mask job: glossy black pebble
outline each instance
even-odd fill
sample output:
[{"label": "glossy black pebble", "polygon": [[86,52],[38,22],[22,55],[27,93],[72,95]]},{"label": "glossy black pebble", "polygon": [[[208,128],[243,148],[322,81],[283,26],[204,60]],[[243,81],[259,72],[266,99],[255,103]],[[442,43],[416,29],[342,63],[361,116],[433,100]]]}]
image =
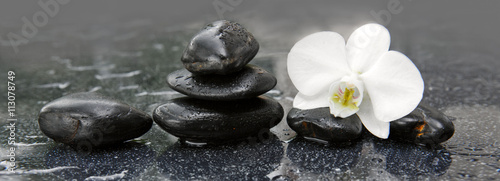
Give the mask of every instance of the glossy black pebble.
[{"label": "glossy black pebble", "polygon": [[195,98],[209,100],[232,100],[250,98],[263,94],[276,86],[277,81],[275,77],[264,69],[254,65],[247,65],[243,70],[229,75],[194,75],[190,72],[184,69],[173,72],[168,75],[167,80],[168,85],[173,89],[181,93]]},{"label": "glossy black pebble", "polygon": [[156,108],[153,114],[153,118],[156,123],[167,132],[184,140],[196,143],[223,143],[230,140],[238,140],[266,132],[280,122],[284,114],[282,106],[276,101],[267,97],[262,96],[244,100],[222,102],[202,100],[188,97],[176,98]]},{"label": "glossy black pebble", "polygon": [[328,106],[323,108],[319,108],[306,110],[301,110],[296,108],[292,108],[288,114],[287,118],[287,122],[290,127],[301,136],[321,142],[342,142],[349,141],[353,140],[357,138],[361,135],[363,126],[360,120],[357,115],[353,115],[349,117],[345,118],[341,118],[331,115]]},{"label": "glossy black pebble", "polygon": [[183,54],[181,59],[186,69],[196,74],[227,74],[241,70],[257,53],[259,49],[259,45],[254,36],[238,23],[224,20],[220,20],[207,25],[193,37]]},{"label": "glossy black pebble", "polygon": [[415,110],[408,115],[400,119],[390,122],[390,133],[389,138],[392,139],[407,141],[412,142],[419,144],[438,144],[447,140],[453,136],[454,132],[454,126],[450,119],[445,115],[441,112],[434,108],[424,105],[420,104]]},{"label": "glossy black pebble", "polygon": [[41,130],[44,134],[58,142],[60,142],[81,147],[99,146],[109,144],[120,143],[140,136],[147,132],[151,127],[153,122],[150,116],[145,113],[126,104],[96,93],[76,93],[62,97],[51,102],[44,106],[41,110],[38,121]]}]

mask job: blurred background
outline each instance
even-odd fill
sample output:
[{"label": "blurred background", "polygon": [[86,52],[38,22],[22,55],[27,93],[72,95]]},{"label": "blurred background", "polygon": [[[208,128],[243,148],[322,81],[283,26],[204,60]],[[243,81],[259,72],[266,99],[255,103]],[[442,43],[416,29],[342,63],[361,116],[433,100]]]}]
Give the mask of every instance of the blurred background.
[{"label": "blurred background", "polygon": [[20,45],[18,54],[13,54],[13,48],[9,46],[8,33],[22,34],[23,16],[32,22],[37,12],[45,10],[38,4],[45,1],[4,1],[0,7],[0,28],[2,61],[7,62],[35,55],[39,62],[48,58],[39,52],[62,52],[70,56],[76,56],[94,47],[87,44],[108,42],[107,48],[131,48],[139,46],[138,43],[118,46],[122,41],[133,39],[145,41],[159,34],[190,29],[198,29],[205,24],[220,19],[234,20],[241,23],[260,39],[278,43],[287,51],[298,39],[313,32],[328,30],[336,31],[347,37],[357,27],[368,22],[377,22],[386,26],[392,32],[399,33],[392,38],[397,42],[411,42],[410,38],[419,39],[433,35],[432,40],[447,43],[449,47],[459,44],[481,43],[485,46],[480,46],[485,53],[496,53],[500,36],[495,36],[500,25],[497,23],[499,3],[491,1],[478,3],[469,1],[441,1],[437,2],[427,1],[395,0],[375,2],[370,1],[336,2],[315,0],[306,2],[289,0],[259,1],[231,0],[197,1],[190,0],[181,2],[163,1],[94,1],[73,1],[65,0],[69,3],[59,5],[58,11],[43,24],[27,44]]}]

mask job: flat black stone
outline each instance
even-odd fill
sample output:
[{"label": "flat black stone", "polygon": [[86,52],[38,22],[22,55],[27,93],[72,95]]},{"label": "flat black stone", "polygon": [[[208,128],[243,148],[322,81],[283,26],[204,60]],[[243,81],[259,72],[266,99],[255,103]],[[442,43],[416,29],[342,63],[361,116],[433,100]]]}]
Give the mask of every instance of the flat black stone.
[{"label": "flat black stone", "polygon": [[445,115],[441,112],[436,109],[429,106],[420,104],[417,108],[408,115],[400,119],[390,122],[390,133],[389,138],[399,140],[413,142],[419,144],[438,144],[443,142],[447,140],[453,136],[454,132],[454,126],[450,119]]},{"label": "flat black stone", "polygon": [[251,98],[263,94],[276,86],[277,81],[275,77],[264,69],[254,65],[247,65],[245,68],[238,72],[228,75],[195,75],[184,69],[173,72],[168,75],[167,80],[168,85],[173,89],[188,96],[200,99],[211,100],[233,100]]},{"label": "flat black stone", "polygon": [[68,95],[57,99],[49,103],[42,108],[40,112],[38,121],[41,131],[47,136],[53,139],[57,142],[60,142],[75,146],[79,149],[92,149],[93,146],[103,146],[109,144],[120,143],[140,136],[147,132],[152,126],[152,120],[150,116],[145,113],[126,104],[99,94],[85,92],[87,93],[77,93]]},{"label": "flat black stone", "polygon": [[229,74],[240,70],[249,62],[250,62],[257,53],[259,49],[259,45],[254,36],[239,24],[231,21],[222,20],[210,23],[194,36],[185,50],[181,59],[186,69],[196,74]]},{"label": "flat black stone", "polygon": [[321,142],[344,142],[353,140],[357,138],[361,135],[363,126],[359,118],[356,114],[346,118],[341,118],[331,115],[328,106],[323,108],[319,108],[306,110],[301,110],[296,108],[292,108],[288,114],[287,119],[288,125],[296,132],[303,137],[315,140]]},{"label": "flat black stone", "polygon": [[153,118],[156,123],[167,132],[184,140],[197,143],[224,143],[233,140],[239,140],[266,132],[280,122],[284,114],[282,106],[276,101],[267,97],[262,96],[254,98],[236,101],[219,102],[215,101],[209,101],[186,97],[173,99],[166,103],[157,107],[153,113]]}]

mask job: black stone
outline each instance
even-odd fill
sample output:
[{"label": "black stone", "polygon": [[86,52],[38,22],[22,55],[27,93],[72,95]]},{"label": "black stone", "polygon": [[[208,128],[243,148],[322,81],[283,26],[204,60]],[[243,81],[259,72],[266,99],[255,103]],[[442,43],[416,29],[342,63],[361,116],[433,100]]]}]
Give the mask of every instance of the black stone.
[{"label": "black stone", "polygon": [[110,144],[120,143],[140,136],[147,132],[152,127],[152,120],[149,115],[126,104],[96,93],[76,93],[62,97],[51,102],[44,106],[41,110],[38,121],[41,130],[44,134],[58,142],[60,142],[75,146],[79,149],[90,149],[94,146],[100,146]]},{"label": "black stone", "polygon": [[207,25],[193,37],[183,54],[181,59],[186,69],[196,74],[227,74],[239,71],[249,62],[250,62],[257,53],[259,49],[259,45],[254,36],[239,24],[231,21],[221,20]]},{"label": "black stone", "polygon": [[181,93],[195,98],[209,100],[232,100],[250,98],[260,95],[272,89],[276,85],[277,81],[275,77],[264,69],[254,65],[247,65],[243,70],[229,75],[195,75],[184,69],[173,72],[168,75],[167,82],[171,88]]},{"label": "black stone", "polygon": [[292,108],[288,114],[287,119],[288,125],[296,132],[303,137],[322,142],[344,142],[353,140],[357,138],[361,135],[363,126],[358,116],[355,114],[349,117],[345,118],[336,117],[330,114],[330,111],[328,107],[320,108],[305,110],[301,110],[296,108]]},{"label": "black stone", "polygon": [[273,127],[280,122],[284,114],[282,107],[276,100],[262,96],[245,100],[221,102],[203,100],[187,97],[177,98],[157,107],[153,113],[153,118],[156,123],[167,132],[184,140],[197,143],[223,143],[232,140],[239,140],[262,133],[267,133],[271,127]]},{"label": "black stone", "polygon": [[450,119],[445,115],[441,112],[436,109],[429,106],[420,104],[417,108],[408,115],[400,119],[390,122],[390,133],[389,138],[399,140],[413,142],[419,144],[429,145],[438,144],[447,140],[453,136],[454,132],[454,126]]}]

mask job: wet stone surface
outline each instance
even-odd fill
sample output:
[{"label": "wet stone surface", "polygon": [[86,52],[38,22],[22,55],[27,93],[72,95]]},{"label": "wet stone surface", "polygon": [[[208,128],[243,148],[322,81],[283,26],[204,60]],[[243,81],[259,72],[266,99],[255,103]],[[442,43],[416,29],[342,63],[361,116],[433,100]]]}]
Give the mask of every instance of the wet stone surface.
[{"label": "wet stone surface", "polygon": [[285,180],[300,180],[305,177],[309,180],[356,180],[369,177],[378,180],[403,180],[411,178],[416,179],[435,179],[443,175],[450,166],[452,161],[451,156],[452,154],[443,147],[424,147],[410,143],[404,143],[391,140],[385,140],[379,139],[365,132],[360,140],[355,142],[349,142],[342,144],[332,144],[328,145],[315,143],[302,138],[298,138],[288,143],[285,160],[283,162],[287,175],[281,178]]},{"label": "wet stone surface", "polygon": [[374,145],[376,151],[384,156],[386,164],[386,171],[398,177],[419,176],[425,175],[428,176],[438,176],[444,174],[452,162],[451,153],[442,147],[441,146],[433,147],[425,147],[416,145],[409,143],[402,143],[396,144],[388,140],[378,140]]},{"label": "wet stone surface", "polygon": [[280,141],[273,139],[264,142],[240,145],[228,145],[213,147],[195,148],[197,147],[186,147],[179,143],[174,144],[160,155],[157,160],[157,164],[161,174],[170,180],[270,180],[267,176],[269,172],[277,168],[283,155],[283,147]]},{"label": "wet stone surface", "polygon": [[352,142],[352,144],[338,145],[328,145],[310,142],[309,140],[298,138],[289,143],[287,149],[287,155],[298,171],[308,173],[316,173],[316,174],[328,172],[335,173],[340,173],[349,170],[357,164],[362,150],[362,142]]},{"label": "wet stone surface", "polygon": [[167,82],[171,88],[179,92],[194,98],[209,100],[233,100],[251,98],[265,93],[273,88],[277,83],[276,78],[270,73],[258,66],[252,65],[246,65],[241,71],[226,75],[194,75],[190,72],[184,69],[173,72],[168,75]]},{"label": "wet stone surface", "polygon": [[252,60],[259,50],[259,45],[254,36],[238,23],[224,20],[220,20],[209,24],[193,37],[183,54],[181,59],[186,69],[195,74],[227,74],[239,71],[249,62]]},{"label": "wet stone surface", "polygon": [[153,122],[150,116],[143,112],[124,103],[96,93],[75,93],[57,99],[49,103],[42,108],[39,115],[38,122],[41,130],[44,134],[58,142],[69,144],[81,148],[87,149],[93,146],[102,146],[119,143],[138,137],[149,131]]},{"label": "wet stone surface", "polygon": [[419,144],[428,145],[433,145],[438,144],[447,140],[451,138],[455,132],[455,128],[449,117],[435,108],[433,108],[427,105],[420,104],[417,108],[408,115],[400,119],[390,122],[390,133],[389,138],[398,140],[411,142]]},{"label": "wet stone surface", "polygon": [[153,119],[159,126],[169,133],[189,142],[202,143],[222,143],[234,140],[241,140],[251,136],[258,136],[259,133],[267,133],[271,127],[273,127],[281,121],[284,111],[282,107],[278,102],[271,98],[263,96],[244,100],[222,102],[202,100],[188,97],[173,99],[164,104],[157,107],[153,113]]},{"label": "wet stone surface", "polygon": [[[166,132],[156,124],[144,135],[126,142],[140,144],[117,152],[109,150],[104,153],[93,147],[94,152],[81,154],[48,137],[39,129],[38,118],[41,108],[51,101],[74,92],[98,92],[120,100],[151,115],[155,108],[182,95],[164,84],[168,74],[185,67],[181,61],[183,50],[202,27],[221,18],[213,2],[222,3],[231,9],[223,12],[224,18],[239,22],[251,31],[260,44],[259,52],[251,62],[274,74],[278,83],[267,95],[281,103],[286,114],[291,109],[296,90],[288,77],[286,67],[287,53],[296,42],[305,36],[318,31],[335,31],[346,37],[356,28],[368,22],[376,22],[385,17],[374,17],[373,12],[381,16],[389,10],[386,1],[319,1],[314,3],[292,0],[288,4],[278,1],[243,2],[237,5],[232,1],[200,1],[195,4],[182,1],[133,1],[125,0],[115,4],[90,1],[72,1],[60,5],[57,15],[49,18],[46,26],[38,28],[31,38],[23,36],[24,16],[30,21],[43,10],[36,1],[10,1],[8,6],[0,6],[0,75],[4,75],[0,88],[4,96],[0,96],[0,180],[114,180],[110,178],[129,180],[201,180],[224,178],[235,180],[251,180],[247,178],[288,180],[500,180],[500,129],[499,125],[500,109],[500,50],[500,36],[496,36],[500,25],[496,23],[500,14],[497,1],[476,2],[467,0],[441,1],[404,1],[396,8],[403,10],[386,21],[392,39],[390,49],[402,52],[419,68],[425,84],[423,102],[451,117],[456,131],[450,139],[432,147],[390,139],[381,140],[364,131],[360,137],[349,147],[326,146],[309,141],[303,141],[288,127],[285,119],[271,130],[280,140],[274,137],[268,139],[280,143],[275,146],[258,145],[259,138],[247,139],[228,150],[216,151],[212,148],[202,149],[184,148],[178,138]],[[15,71],[16,121],[8,122],[7,71]],[[20,36],[17,53],[9,39],[12,33]],[[15,124],[15,143],[9,144],[11,122]],[[9,169],[11,159],[15,159],[16,166],[12,173]],[[10,148],[15,148],[15,156],[9,156]],[[44,20],[42,16],[37,16],[40,24]],[[86,7],[93,7],[91,12]]]},{"label": "wet stone surface", "polygon": [[111,148],[99,149],[94,149],[91,154],[88,151],[87,153],[75,151],[74,149],[60,145],[50,150],[45,157],[45,166],[54,171],[60,178],[68,180],[123,180],[129,180],[143,174],[146,169],[154,164],[154,161],[156,153],[147,146],[142,144],[134,143],[126,143]]},{"label": "wet stone surface", "polygon": [[295,108],[291,109],[288,114],[287,118],[287,122],[290,127],[301,136],[309,138],[314,138],[310,140],[322,142],[342,142],[353,141],[360,137],[363,129],[363,126],[358,116],[354,115],[346,118],[341,118],[331,115],[328,107],[323,108],[319,108],[307,110],[302,110]]}]

